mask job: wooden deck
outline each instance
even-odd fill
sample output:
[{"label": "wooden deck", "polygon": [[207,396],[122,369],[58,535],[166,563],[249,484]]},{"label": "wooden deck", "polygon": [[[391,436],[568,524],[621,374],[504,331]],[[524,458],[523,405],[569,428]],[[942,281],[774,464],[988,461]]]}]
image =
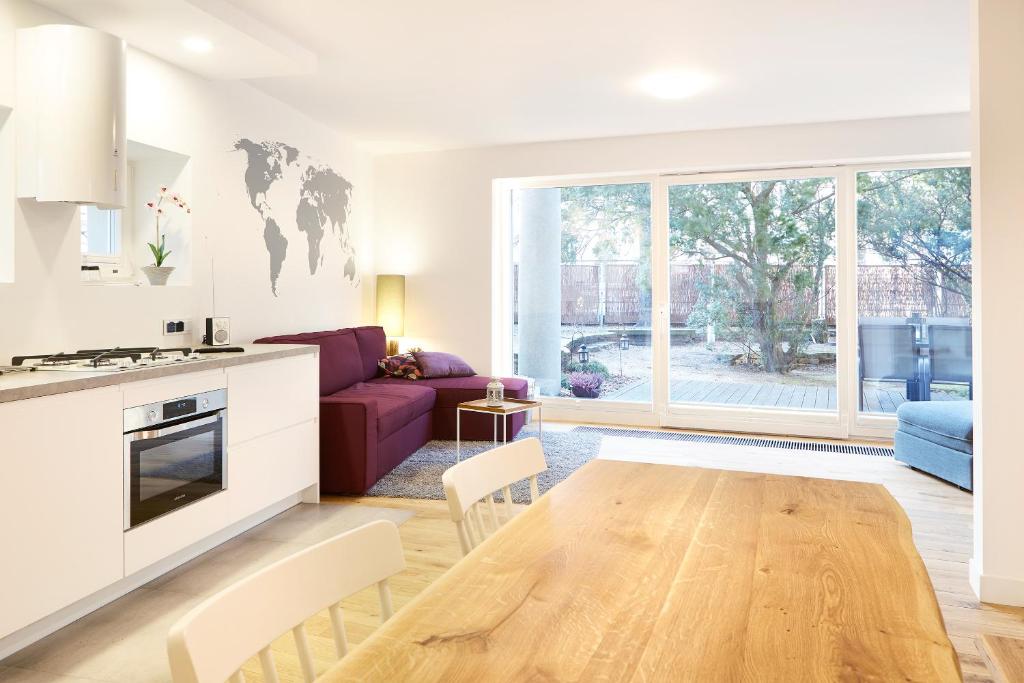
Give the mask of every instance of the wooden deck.
[{"label": "wooden deck", "polygon": [[[672,403],[708,403],[715,404],[782,408],[806,410],[835,410],[837,406],[837,392],[835,387],[819,387],[777,383],[701,381],[676,380],[671,383],[670,395]],[[895,413],[898,406],[906,401],[905,388],[893,384],[883,388],[869,386],[864,389],[865,407],[866,412],[885,413]],[[651,382],[645,382],[600,397],[605,400],[646,402],[651,400]]]}]

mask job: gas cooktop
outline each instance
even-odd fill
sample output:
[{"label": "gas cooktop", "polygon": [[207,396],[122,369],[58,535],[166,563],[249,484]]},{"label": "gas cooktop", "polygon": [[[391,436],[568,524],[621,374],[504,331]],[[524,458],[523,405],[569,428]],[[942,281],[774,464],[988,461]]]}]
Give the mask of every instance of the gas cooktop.
[{"label": "gas cooktop", "polygon": [[80,350],[72,353],[66,352],[51,354],[16,356],[12,358],[12,365],[16,367],[31,368],[38,370],[93,372],[109,371],[113,372],[193,362],[203,358],[188,347],[163,349],[156,347],[116,347],[107,349]]}]

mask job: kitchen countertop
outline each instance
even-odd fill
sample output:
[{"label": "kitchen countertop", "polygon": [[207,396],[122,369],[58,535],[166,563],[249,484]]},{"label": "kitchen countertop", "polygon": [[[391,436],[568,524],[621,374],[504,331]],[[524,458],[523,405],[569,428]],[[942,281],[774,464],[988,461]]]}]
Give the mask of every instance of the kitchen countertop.
[{"label": "kitchen countertop", "polygon": [[88,372],[52,371],[19,372],[0,375],[0,403],[159,378],[192,372],[198,372],[317,352],[319,347],[315,345],[291,344],[249,344],[241,345],[245,352],[209,354],[201,360],[185,363],[119,371]]}]

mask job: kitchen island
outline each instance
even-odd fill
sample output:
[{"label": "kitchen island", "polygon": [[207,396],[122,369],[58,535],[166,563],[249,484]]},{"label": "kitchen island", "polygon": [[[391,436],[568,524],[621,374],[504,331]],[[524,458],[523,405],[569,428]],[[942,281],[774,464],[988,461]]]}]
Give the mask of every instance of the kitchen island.
[{"label": "kitchen island", "polygon": [[[136,369],[89,372],[40,370],[0,375],[0,428],[4,474],[0,481],[0,532],[7,550],[0,573],[0,659],[296,504],[319,501],[319,347],[307,345],[248,345],[244,352],[215,354],[197,360]],[[125,409],[155,404],[170,411],[185,406],[202,419],[204,406],[190,401],[192,396],[226,396],[222,428],[208,446],[217,450],[218,482],[213,492],[137,526],[128,522],[130,479],[140,469],[131,448]]]}]

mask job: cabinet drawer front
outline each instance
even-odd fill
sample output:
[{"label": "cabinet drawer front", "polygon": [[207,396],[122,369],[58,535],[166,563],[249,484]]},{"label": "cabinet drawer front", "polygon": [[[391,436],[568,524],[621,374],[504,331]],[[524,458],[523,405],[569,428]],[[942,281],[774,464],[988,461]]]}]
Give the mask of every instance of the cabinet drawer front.
[{"label": "cabinet drawer front", "polygon": [[308,354],[235,367],[227,368],[229,429],[228,444],[235,444],[316,418],[319,410],[319,375],[317,354]]},{"label": "cabinet drawer front", "polygon": [[230,448],[228,458],[228,482],[230,522],[236,522],[317,482],[319,471],[317,422],[311,420],[247,442]]}]

